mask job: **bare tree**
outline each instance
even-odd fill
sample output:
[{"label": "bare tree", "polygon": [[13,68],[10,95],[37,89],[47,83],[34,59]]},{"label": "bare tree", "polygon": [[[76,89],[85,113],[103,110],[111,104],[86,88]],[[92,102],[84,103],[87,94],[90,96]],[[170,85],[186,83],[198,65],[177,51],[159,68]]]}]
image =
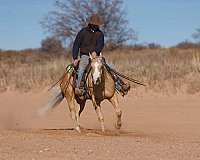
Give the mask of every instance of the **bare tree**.
[{"label": "bare tree", "polygon": [[198,40],[196,41],[200,43],[200,28],[196,29],[196,32],[192,35],[194,39]]},{"label": "bare tree", "polygon": [[104,22],[102,29],[105,35],[105,40],[107,45],[121,45],[125,42],[132,39],[136,39],[136,35],[133,29],[128,27],[128,22],[126,18],[126,15],[123,9],[123,0],[57,0],[55,3],[55,10],[48,13],[48,15],[42,20],[42,24],[43,28],[50,32],[54,36],[58,37],[64,41],[72,42],[76,35],[79,30],[87,24],[87,18],[91,16],[92,14],[97,13],[101,16]]}]

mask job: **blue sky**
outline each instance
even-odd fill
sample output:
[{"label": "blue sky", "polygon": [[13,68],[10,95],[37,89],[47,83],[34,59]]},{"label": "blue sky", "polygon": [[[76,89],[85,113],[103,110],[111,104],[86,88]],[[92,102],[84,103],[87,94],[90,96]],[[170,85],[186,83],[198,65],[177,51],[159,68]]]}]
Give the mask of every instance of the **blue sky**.
[{"label": "blue sky", "polygon": [[[124,0],[124,5],[130,25],[130,26],[134,28],[138,34],[138,43],[143,43],[154,42],[159,43],[164,46],[174,45],[179,42],[185,40],[192,40],[191,36],[195,29],[195,28],[200,27],[200,0]],[[53,9],[53,4],[55,0],[20,0],[16,1],[10,0],[0,0],[0,49],[16,49],[18,50],[28,48],[35,48],[40,47],[40,41],[47,36],[39,23],[44,16],[49,11]]]}]

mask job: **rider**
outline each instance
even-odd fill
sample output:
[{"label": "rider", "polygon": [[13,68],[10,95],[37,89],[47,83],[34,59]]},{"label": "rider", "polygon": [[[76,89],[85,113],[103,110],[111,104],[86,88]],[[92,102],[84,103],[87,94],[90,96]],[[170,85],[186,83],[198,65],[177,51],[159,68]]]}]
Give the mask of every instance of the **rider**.
[{"label": "rider", "polygon": [[[91,57],[95,57],[100,55],[100,53],[104,47],[104,35],[102,31],[100,30],[99,26],[103,24],[103,23],[99,15],[97,14],[95,14],[91,16],[88,23],[88,26],[80,30],[77,35],[74,42],[72,52],[73,62],[74,66],[77,66],[78,64],[79,63],[78,73],[78,77],[76,82],[75,93],[76,95],[80,95],[80,96],[84,94],[84,88],[81,87],[81,82],[83,75],[84,72],[89,62],[89,53],[91,53]],[[130,88],[130,86],[125,84],[125,86],[123,83],[123,89],[128,91]],[[79,61],[78,56],[78,55],[80,51],[80,64]]]}]

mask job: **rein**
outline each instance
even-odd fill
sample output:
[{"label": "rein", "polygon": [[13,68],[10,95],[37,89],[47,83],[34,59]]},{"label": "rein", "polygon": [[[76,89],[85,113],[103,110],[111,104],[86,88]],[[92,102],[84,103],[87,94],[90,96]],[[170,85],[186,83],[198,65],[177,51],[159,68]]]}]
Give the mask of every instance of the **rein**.
[{"label": "rein", "polygon": [[59,80],[51,86],[48,90],[49,91],[53,88],[63,79],[66,74],[66,71]]},{"label": "rein", "polygon": [[[63,80],[63,79],[66,74],[71,72],[71,74],[75,71],[73,65],[74,64],[70,64],[66,67],[66,71],[64,73],[57,82],[52,85],[48,90],[49,91],[53,88],[62,80]],[[71,76],[70,75],[70,77],[71,77]]]},{"label": "rein", "polygon": [[134,83],[144,86],[146,86],[146,85],[139,81],[135,79],[129,77],[120,73],[113,69],[109,67],[105,61],[105,58],[103,62],[103,63],[107,69],[111,74],[115,74],[118,75],[118,76],[123,78]]}]

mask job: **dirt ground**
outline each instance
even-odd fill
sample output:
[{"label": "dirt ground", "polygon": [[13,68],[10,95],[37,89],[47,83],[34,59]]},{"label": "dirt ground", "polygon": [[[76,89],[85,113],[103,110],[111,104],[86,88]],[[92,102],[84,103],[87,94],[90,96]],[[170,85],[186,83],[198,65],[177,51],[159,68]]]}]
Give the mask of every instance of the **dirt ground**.
[{"label": "dirt ground", "polygon": [[145,160],[149,159],[156,160],[195,160],[200,159],[200,100],[199,95],[192,96],[188,95],[182,95],[166,96],[147,93],[140,96],[133,91],[125,98],[120,98],[120,105],[123,112],[123,116],[122,120],[123,124],[122,128],[119,132],[114,128],[115,116],[113,108],[106,100],[102,105],[105,120],[106,130],[105,134],[100,133],[100,126],[95,112],[89,101],[81,117],[81,122],[83,129],[81,134],[76,133],[72,128],[72,123],[67,105],[65,100],[55,109],[47,113],[47,115],[42,117],[38,117],[37,111],[47,102],[48,98],[45,91],[41,93],[37,92],[28,93],[8,92],[0,94],[0,160],[50,160],[64,159],[77,160],[81,159],[96,160],[119,160],[124,159],[129,160]]}]

